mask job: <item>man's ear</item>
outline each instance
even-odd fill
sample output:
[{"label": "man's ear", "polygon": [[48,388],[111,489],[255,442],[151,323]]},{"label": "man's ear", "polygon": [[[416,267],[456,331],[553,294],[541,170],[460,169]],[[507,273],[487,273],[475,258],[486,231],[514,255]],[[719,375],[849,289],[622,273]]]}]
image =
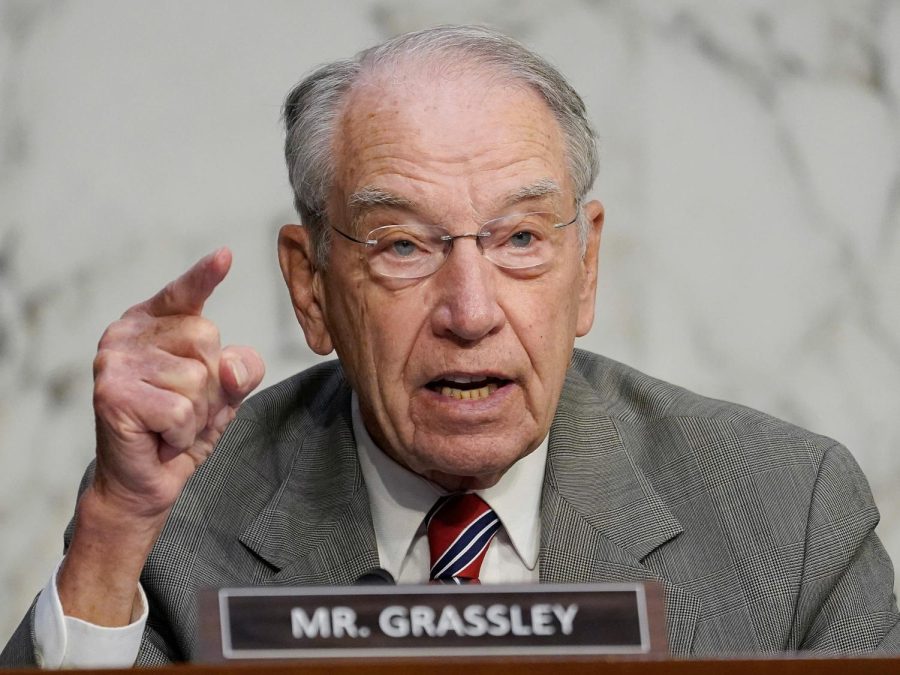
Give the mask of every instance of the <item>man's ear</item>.
[{"label": "man's ear", "polygon": [[312,239],[308,228],[298,225],[287,224],[280,229],[278,240],[278,256],[281,269],[290,294],[295,313],[310,348],[319,355],[328,355],[333,349],[333,344],[325,317],[325,301],[322,285],[323,281],[321,272],[317,267]]},{"label": "man's ear", "polygon": [[584,205],[585,216],[588,220],[588,227],[587,238],[583,260],[583,274],[581,287],[579,291],[579,303],[576,336],[581,337],[587,334],[591,328],[593,323],[595,310],[598,267],[598,257],[602,229],[604,221],[604,207],[599,201],[593,200]]}]

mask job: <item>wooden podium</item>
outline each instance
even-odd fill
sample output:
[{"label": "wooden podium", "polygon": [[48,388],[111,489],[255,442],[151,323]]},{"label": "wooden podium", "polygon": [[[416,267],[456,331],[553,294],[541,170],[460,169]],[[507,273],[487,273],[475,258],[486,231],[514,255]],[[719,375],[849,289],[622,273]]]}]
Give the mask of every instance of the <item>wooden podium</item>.
[{"label": "wooden podium", "polygon": [[[600,657],[584,658],[560,656],[556,657],[528,658],[379,659],[375,660],[310,660],[290,662],[201,665],[186,664],[160,668],[141,668],[137,672],[148,675],[198,675],[259,673],[263,675],[287,675],[332,673],[362,675],[448,675],[460,673],[475,675],[567,675],[584,674],[635,675],[752,675],[763,674],[788,675],[900,675],[900,657],[839,657],[789,656],[686,659],[643,657]],[[134,670],[83,670],[74,672],[100,675],[133,674]],[[35,670],[9,670],[0,672],[24,675]]]},{"label": "wooden podium", "polygon": [[[631,584],[553,585],[517,587],[511,584],[501,588],[457,587],[450,593],[438,587],[357,586],[337,589],[272,587],[209,589],[200,595],[201,627],[193,654],[198,662],[137,669],[139,673],[201,675],[259,673],[263,675],[313,674],[380,675],[488,675],[565,675],[607,673],[611,675],[746,675],[762,673],[777,675],[900,675],[900,655],[825,655],[808,652],[769,654],[744,654],[682,658],[670,656],[666,647],[661,589],[653,583]],[[346,614],[351,605],[358,611],[353,640],[363,640],[362,631],[380,624],[372,611],[394,612],[408,605],[423,610],[427,601],[443,608],[490,605],[489,609],[505,607],[500,602],[508,596],[516,599],[508,608],[519,610],[536,598],[546,606],[546,599],[577,602],[577,617],[585,617],[585,626],[608,641],[593,642],[547,642],[548,632],[536,630],[541,624],[535,620],[533,633],[519,632],[527,642],[519,649],[450,651],[435,632],[416,639],[426,647],[414,651],[400,643],[398,650],[378,649],[354,650],[339,641],[336,628],[321,636],[304,633],[290,638],[287,651],[280,650],[274,636],[282,634],[286,618],[301,607],[322,609],[322,604],[337,600]],[[639,626],[622,634],[640,633],[641,652],[584,650],[585,645],[628,646],[632,641],[614,642],[612,624]],[[69,671],[102,675],[135,672],[129,668]],[[567,636],[580,635],[573,610]],[[240,641],[255,640],[250,646],[270,645],[265,649],[240,648]],[[336,642],[338,650],[326,651],[319,640]],[[0,673],[33,673],[33,670],[0,670]],[[305,643],[304,648],[296,651],[293,640]],[[409,636],[388,635],[399,642]],[[392,600],[386,607],[381,599]]]}]

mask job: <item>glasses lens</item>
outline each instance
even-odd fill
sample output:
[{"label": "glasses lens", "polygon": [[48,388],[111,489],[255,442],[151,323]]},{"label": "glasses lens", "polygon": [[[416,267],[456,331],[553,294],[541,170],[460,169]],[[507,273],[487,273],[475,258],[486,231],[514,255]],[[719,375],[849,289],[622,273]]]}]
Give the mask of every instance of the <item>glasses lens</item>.
[{"label": "glasses lens", "polygon": [[480,239],[484,253],[493,263],[501,267],[515,269],[534,267],[548,263],[554,256],[561,232],[556,226],[560,222],[556,214],[545,212],[521,214],[512,214],[486,223],[481,231],[489,235]]},{"label": "glasses lens", "polygon": [[412,279],[426,276],[434,272],[443,262],[448,244],[440,236],[445,233],[442,229],[422,224],[407,224],[409,225],[386,226],[377,228],[369,233],[367,240],[376,242],[367,248],[370,268],[377,274],[388,277]]}]

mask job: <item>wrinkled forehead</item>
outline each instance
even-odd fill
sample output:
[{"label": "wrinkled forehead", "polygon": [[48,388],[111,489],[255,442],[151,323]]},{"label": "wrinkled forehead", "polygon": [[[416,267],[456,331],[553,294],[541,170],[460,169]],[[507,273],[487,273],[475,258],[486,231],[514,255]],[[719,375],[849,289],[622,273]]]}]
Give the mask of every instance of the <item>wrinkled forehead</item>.
[{"label": "wrinkled forehead", "polygon": [[[334,198],[342,200],[373,181],[393,175],[402,175],[414,182],[476,180],[515,183],[521,173],[521,181],[554,180],[571,194],[571,185],[562,130],[541,96],[529,85],[489,69],[442,68],[432,65],[418,68],[383,69],[365,73],[346,97],[333,141],[335,164]],[[496,185],[497,189],[515,189],[516,185]]]}]

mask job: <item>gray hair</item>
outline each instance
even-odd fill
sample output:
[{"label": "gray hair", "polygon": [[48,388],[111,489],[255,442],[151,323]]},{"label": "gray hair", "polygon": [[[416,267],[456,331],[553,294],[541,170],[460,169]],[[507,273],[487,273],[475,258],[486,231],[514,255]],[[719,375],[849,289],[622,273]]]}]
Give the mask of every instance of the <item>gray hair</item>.
[{"label": "gray hair", "polygon": [[[438,62],[449,55],[463,56],[465,66],[474,65],[499,72],[529,86],[541,96],[560,125],[565,138],[570,175],[580,204],[593,184],[598,170],[598,153],[595,134],[588,119],[584,102],[556,68],[518,42],[494,30],[478,26],[443,26],[398,36],[384,43],[362,51],[353,57],[323,65],[299,82],[288,95],[283,106],[283,117],[286,131],[285,154],[296,209],[304,225],[310,229],[315,247],[316,264],[322,268],[326,264],[330,233],[327,223],[327,203],[335,173],[333,142],[343,103],[361,75],[414,60]],[[580,214],[579,220],[582,243],[586,240],[587,223]]]}]

